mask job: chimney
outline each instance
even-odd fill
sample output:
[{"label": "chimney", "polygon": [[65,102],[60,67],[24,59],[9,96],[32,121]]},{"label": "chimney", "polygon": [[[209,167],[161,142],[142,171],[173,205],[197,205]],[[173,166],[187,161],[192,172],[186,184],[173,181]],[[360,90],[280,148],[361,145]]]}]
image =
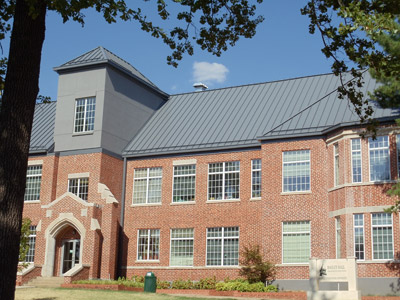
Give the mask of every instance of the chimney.
[{"label": "chimney", "polygon": [[196,92],[203,91],[207,90],[209,88],[206,85],[200,82],[201,83],[194,83],[193,86],[194,87]]}]

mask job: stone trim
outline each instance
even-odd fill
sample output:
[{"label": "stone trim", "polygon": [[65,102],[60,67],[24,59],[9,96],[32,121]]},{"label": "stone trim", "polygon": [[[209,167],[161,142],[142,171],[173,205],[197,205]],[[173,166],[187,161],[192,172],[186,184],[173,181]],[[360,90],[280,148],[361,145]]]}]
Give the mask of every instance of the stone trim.
[{"label": "stone trim", "polygon": [[74,194],[70,192],[66,192],[58,198],[47,205],[42,205],[41,208],[47,209],[51,207],[56,204],[67,196],[73,199],[77,202],[83,205],[88,207],[92,207],[96,205],[93,203],[89,203],[83,200]]},{"label": "stone trim", "polygon": [[188,165],[192,165],[197,163],[197,159],[188,159],[186,160],[175,160],[171,163],[173,163],[173,166]]},{"label": "stone trim", "polygon": [[87,172],[83,173],[76,173],[68,174],[68,179],[86,178],[89,178],[90,174],[90,172]]},{"label": "stone trim", "polygon": [[344,208],[334,211],[329,212],[328,216],[331,218],[338,216],[349,214],[367,213],[382,212],[386,209],[390,208],[392,206],[388,205],[383,205],[385,206],[377,206],[357,207],[348,207]]},{"label": "stone trim", "polygon": [[43,165],[43,160],[32,160],[28,161],[28,166],[41,165]]}]

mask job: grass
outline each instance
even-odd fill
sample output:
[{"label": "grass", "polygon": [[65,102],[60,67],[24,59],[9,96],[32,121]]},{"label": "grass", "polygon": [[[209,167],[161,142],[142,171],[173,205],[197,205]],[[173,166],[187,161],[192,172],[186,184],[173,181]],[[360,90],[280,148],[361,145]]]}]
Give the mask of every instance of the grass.
[{"label": "grass", "polygon": [[[107,300],[111,299],[126,300],[187,300],[195,298],[197,300],[211,300],[208,298],[196,297],[189,295],[186,297],[161,294],[145,293],[122,291],[95,290],[73,289],[48,288],[25,288],[21,289],[16,289],[15,300]],[[234,299],[225,298],[214,298],[214,300],[232,300]]]}]

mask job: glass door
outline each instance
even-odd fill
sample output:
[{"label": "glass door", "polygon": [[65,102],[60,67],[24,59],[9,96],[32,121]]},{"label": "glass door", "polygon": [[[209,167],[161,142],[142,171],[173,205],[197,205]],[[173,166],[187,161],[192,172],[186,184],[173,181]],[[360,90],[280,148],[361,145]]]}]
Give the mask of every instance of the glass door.
[{"label": "glass door", "polygon": [[80,240],[65,240],[67,241],[63,241],[62,254],[62,274],[66,273],[68,271],[76,265],[74,264],[79,264],[80,260]]}]

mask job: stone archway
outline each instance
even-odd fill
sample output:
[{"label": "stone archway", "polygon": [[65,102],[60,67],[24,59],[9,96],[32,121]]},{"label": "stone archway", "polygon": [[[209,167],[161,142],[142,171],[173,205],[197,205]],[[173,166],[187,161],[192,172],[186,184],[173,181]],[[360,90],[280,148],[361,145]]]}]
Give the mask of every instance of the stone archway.
[{"label": "stone archway", "polygon": [[45,232],[46,245],[45,256],[45,260],[44,264],[42,268],[42,277],[51,277],[58,274],[54,274],[55,267],[56,251],[56,240],[58,235],[63,232],[66,228],[70,227],[74,229],[80,237],[80,244],[79,255],[82,260],[82,258],[86,233],[86,230],[83,225],[79,220],[74,217],[72,213],[63,213],[48,226]]}]

